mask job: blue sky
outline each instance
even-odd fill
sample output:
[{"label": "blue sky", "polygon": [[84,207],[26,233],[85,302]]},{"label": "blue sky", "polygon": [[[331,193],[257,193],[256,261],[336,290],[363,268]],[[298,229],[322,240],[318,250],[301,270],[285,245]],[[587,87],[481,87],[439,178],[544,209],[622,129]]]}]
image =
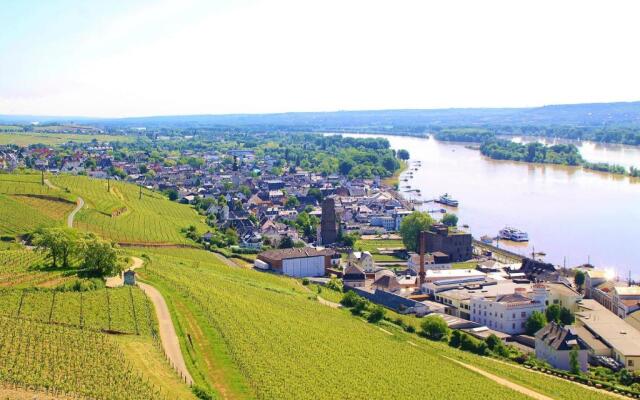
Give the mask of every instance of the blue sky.
[{"label": "blue sky", "polygon": [[230,1],[182,0],[84,1],[0,0],[0,114],[119,116],[212,113],[304,111],[354,109],[523,106],[579,102],[640,100],[640,56],[638,49],[640,6],[637,1],[461,0],[446,1],[308,0]]}]

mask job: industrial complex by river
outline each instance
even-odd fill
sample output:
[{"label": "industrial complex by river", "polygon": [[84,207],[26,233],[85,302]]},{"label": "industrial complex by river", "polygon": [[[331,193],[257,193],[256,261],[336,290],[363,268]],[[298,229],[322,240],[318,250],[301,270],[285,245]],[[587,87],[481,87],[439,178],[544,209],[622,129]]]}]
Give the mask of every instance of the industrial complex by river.
[{"label": "industrial complex by river", "polygon": [[[410,153],[410,169],[401,175],[400,191],[404,196],[427,200],[448,193],[460,202],[459,208],[453,209],[460,219],[459,225],[467,225],[476,238],[486,235],[497,236],[499,230],[507,225],[528,232],[530,241],[524,245],[500,241],[499,246],[523,254],[534,251],[546,253],[545,260],[560,265],[575,266],[589,261],[598,267],[613,269],[623,278],[631,271],[635,279],[640,278],[640,180],[626,177],[588,171],[573,167],[529,164],[516,162],[491,160],[465,144],[442,142],[429,138],[422,138],[384,135],[368,135],[387,138],[394,149],[407,149]],[[589,161],[605,161],[611,163],[640,166],[640,148],[626,146],[577,143],[583,157]],[[440,204],[426,203],[416,208],[426,210],[443,208]],[[419,188],[420,196],[405,191]]]}]

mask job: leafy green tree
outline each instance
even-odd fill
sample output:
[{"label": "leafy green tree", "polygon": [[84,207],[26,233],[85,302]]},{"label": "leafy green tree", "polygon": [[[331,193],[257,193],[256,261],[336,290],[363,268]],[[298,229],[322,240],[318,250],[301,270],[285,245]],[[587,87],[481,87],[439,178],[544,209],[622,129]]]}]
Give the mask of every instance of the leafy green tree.
[{"label": "leafy green tree", "polygon": [[367,321],[371,323],[375,323],[378,322],[383,319],[386,313],[386,311],[382,306],[378,305],[376,305],[370,313],[368,317],[367,316]]},{"label": "leafy green tree", "polygon": [[294,247],[294,243],[293,239],[289,236],[286,236],[281,239],[281,240],[278,247],[281,249],[292,248]]},{"label": "leafy green tree", "polygon": [[317,188],[310,188],[307,193],[308,196],[311,197],[315,198],[318,202],[321,202],[323,198],[322,192]]},{"label": "leafy green tree", "polygon": [[397,152],[397,157],[402,160],[408,160],[410,157],[410,155],[408,151],[404,149],[399,149]]},{"label": "leafy green tree", "polygon": [[100,277],[115,275],[121,271],[121,265],[119,261],[116,248],[109,242],[99,239],[94,234],[89,234],[81,241],[80,245],[83,259],[82,266],[83,271],[86,275]]},{"label": "leafy green tree", "polygon": [[294,208],[299,206],[300,204],[300,203],[296,196],[291,195],[290,197],[289,195],[285,203],[285,207],[288,208]]},{"label": "leafy green tree", "polygon": [[433,225],[433,220],[430,215],[426,212],[415,211],[403,219],[400,228],[400,234],[407,250],[412,251],[418,251],[418,235],[420,231],[428,230]]},{"label": "leafy green tree", "polygon": [[49,253],[48,255],[52,260],[52,265],[54,268],[58,267],[60,261],[63,268],[68,268],[71,257],[76,253],[77,249],[78,234],[75,230],[68,228],[44,228],[36,231],[33,236],[33,243],[38,249],[45,250]]},{"label": "leafy green tree", "polygon": [[579,290],[582,290],[584,284],[586,279],[586,276],[584,272],[579,270],[578,271],[577,270],[574,278],[575,282],[575,283]]},{"label": "leafy green tree", "polygon": [[316,234],[316,230],[319,223],[319,219],[315,216],[309,215],[306,211],[299,214],[298,215],[295,222],[296,227],[302,232],[305,237],[312,237]]},{"label": "leafy green tree", "polygon": [[573,347],[570,352],[569,356],[570,356],[569,362],[570,366],[570,373],[575,375],[579,375],[581,371],[579,360],[578,346],[573,346]]},{"label": "leafy green tree", "polygon": [[353,247],[359,238],[358,234],[356,233],[348,233],[350,234],[346,234],[342,235],[341,240],[344,245],[348,247]]},{"label": "leafy green tree", "polygon": [[449,346],[456,348],[459,348],[461,344],[461,331],[457,330],[453,330],[450,337],[449,342]]},{"label": "leafy green tree", "polygon": [[567,308],[566,307],[562,307],[559,314],[559,322],[563,325],[572,325],[575,321],[575,317],[573,313]]},{"label": "leafy green tree", "polygon": [[431,314],[424,318],[421,324],[421,334],[425,337],[431,340],[439,341],[444,340],[448,337],[450,331],[448,326],[445,320],[439,315]]},{"label": "leafy green tree", "polygon": [[554,322],[558,323],[560,322],[560,318],[561,308],[560,306],[556,304],[551,304],[545,311],[545,316],[547,321],[550,322]]},{"label": "leafy green tree", "polygon": [[450,227],[454,227],[457,226],[458,220],[458,219],[457,215],[453,214],[447,213],[442,218],[441,222],[445,225]]},{"label": "leafy green tree", "polygon": [[348,160],[340,160],[338,168],[339,172],[343,175],[348,175],[354,167],[355,165],[352,161]]},{"label": "leafy green tree", "polygon": [[547,323],[545,316],[542,312],[537,311],[533,311],[527,320],[525,324],[525,329],[527,334],[532,336],[546,325]]},{"label": "leafy green tree", "polygon": [[169,199],[169,200],[174,201],[176,201],[178,198],[178,193],[176,190],[172,189],[171,189],[166,192]]}]

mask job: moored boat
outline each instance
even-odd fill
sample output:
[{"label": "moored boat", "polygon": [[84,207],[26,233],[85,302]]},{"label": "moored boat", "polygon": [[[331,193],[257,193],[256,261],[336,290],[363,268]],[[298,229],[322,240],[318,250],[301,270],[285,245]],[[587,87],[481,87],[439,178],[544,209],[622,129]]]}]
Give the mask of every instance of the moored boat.
[{"label": "moored boat", "polygon": [[452,207],[458,207],[459,203],[458,200],[453,199],[449,194],[445,193],[445,194],[439,197],[436,201],[438,203]]},{"label": "moored boat", "polygon": [[519,242],[527,242],[529,239],[527,233],[518,229],[511,227],[506,227],[499,231],[499,238],[505,240],[509,240]]}]

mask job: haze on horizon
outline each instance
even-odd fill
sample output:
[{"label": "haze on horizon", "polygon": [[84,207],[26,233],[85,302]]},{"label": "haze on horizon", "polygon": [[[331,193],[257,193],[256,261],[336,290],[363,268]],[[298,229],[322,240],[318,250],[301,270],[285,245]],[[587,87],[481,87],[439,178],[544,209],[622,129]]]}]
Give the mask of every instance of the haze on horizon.
[{"label": "haze on horizon", "polygon": [[3,1],[0,14],[0,114],[114,117],[154,115],[251,113],[380,109],[468,107],[515,107],[551,104],[640,100],[640,55],[637,51],[639,3],[633,0],[597,1],[470,1],[346,1],[332,0],[312,1],[278,0],[269,1],[139,0],[110,2],[69,0],[50,2],[28,0],[17,2]]}]

